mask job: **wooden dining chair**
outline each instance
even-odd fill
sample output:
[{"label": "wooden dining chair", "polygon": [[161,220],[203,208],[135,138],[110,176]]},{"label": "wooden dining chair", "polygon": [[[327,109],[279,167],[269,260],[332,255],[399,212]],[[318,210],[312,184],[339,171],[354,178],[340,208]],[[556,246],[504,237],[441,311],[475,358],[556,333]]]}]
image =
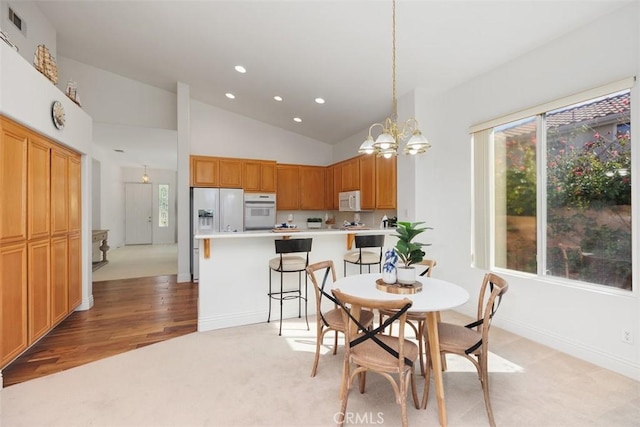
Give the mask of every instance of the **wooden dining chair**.
[{"label": "wooden dining chair", "polygon": [[[419,346],[420,369],[421,375],[425,376],[425,362],[426,340],[426,332],[425,328],[426,312],[409,312],[407,315],[407,323],[413,330]],[[424,259],[418,264],[427,268],[418,275],[422,277],[430,277],[433,269],[437,264],[435,260],[428,259]],[[379,313],[379,320],[381,324],[384,318],[393,314],[392,311],[381,310]],[[446,369],[445,361],[442,357],[443,369]],[[440,314],[438,311],[437,316],[438,321],[440,321]],[[389,333],[392,333],[391,328]]]},{"label": "wooden dining chair", "polygon": [[[323,312],[322,307],[323,301],[334,300],[329,291],[336,279],[336,275],[333,261],[329,260],[309,265],[306,269],[307,274],[313,285],[314,289],[316,304],[316,348],[314,362],[311,373],[311,378],[316,375],[319,360],[320,350],[325,334],[334,330],[334,338],[333,355],[336,355],[338,343],[338,332],[345,333],[345,325],[341,307],[339,307],[334,301],[332,309]],[[372,325],[374,316],[373,312],[366,310],[362,310],[360,316],[360,321],[365,328],[370,329]]]},{"label": "wooden dining chair", "polygon": [[[418,346],[413,342],[404,338],[404,334],[407,312],[413,303],[408,298],[392,300],[377,300],[361,298],[343,293],[338,289],[333,289],[332,292],[338,303],[343,309],[342,313],[346,327],[345,353],[340,395],[341,401],[341,408],[338,421],[339,427],[344,424],[349,391],[357,375],[360,393],[365,393],[366,373],[370,371],[378,373],[390,382],[394,391],[396,402],[400,405],[402,426],[406,427],[408,423],[406,404],[409,385],[411,386],[413,399],[416,409],[419,407],[414,371],[414,365],[418,355]],[[394,314],[378,327],[370,331],[366,329],[359,319],[364,308],[394,311]],[[399,321],[399,336],[384,335],[384,329],[396,320]]]},{"label": "wooden dining chair", "polygon": [[[479,294],[477,310],[477,319],[473,322],[464,326],[441,322],[437,323],[441,356],[450,353],[462,356],[473,363],[477,371],[483,391],[485,405],[491,427],[496,425],[490,402],[489,391],[488,361],[489,349],[489,332],[492,319],[496,312],[504,295],[508,289],[508,282],[494,273],[485,273]],[[429,353],[427,350],[427,356],[425,389],[423,394],[422,409],[426,408],[428,398],[430,365]]]}]

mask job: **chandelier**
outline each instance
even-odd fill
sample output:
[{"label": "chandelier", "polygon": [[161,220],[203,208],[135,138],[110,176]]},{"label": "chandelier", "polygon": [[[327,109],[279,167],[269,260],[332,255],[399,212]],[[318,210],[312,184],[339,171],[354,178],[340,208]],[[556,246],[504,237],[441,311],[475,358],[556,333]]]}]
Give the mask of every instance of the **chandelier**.
[{"label": "chandelier", "polygon": [[144,165],[144,173],[142,177],[142,183],[148,183],[149,181],[149,177],[147,173],[147,165]]},{"label": "chandelier", "polygon": [[[368,135],[366,139],[361,145],[358,152],[362,154],[369,154],[376,153],[377,156],[387,158],[398,155],[399,151],[399,142],[408,139],[403,150],[405,154],[413,155],[423,153],[432,146],[423,135],[419,129],[418,121],[414,118],[410,118],[399,125],[397,119],[396,67],[396,9],[395,0],[393,0],[392,5],[392,114],[385,119],[383,123],[375,123],[370,126]],[[381,132],[375,140],[375,142],[372,136],[372,130],[377,127],[381,127]]]}]

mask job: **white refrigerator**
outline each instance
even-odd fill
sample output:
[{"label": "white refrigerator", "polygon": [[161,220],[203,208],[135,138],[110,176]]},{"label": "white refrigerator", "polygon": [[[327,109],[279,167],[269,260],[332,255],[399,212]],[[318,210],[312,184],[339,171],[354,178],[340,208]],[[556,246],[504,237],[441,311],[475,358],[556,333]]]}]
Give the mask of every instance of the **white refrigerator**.
[{"label": "white refrigerator", "polygon": [[204,234],[220,232],[242,232],[244,224],[243,189],[192,188],[191,197],[191,270],[193,282],[199,280],[199,242],[193,237],[198,234]]}]

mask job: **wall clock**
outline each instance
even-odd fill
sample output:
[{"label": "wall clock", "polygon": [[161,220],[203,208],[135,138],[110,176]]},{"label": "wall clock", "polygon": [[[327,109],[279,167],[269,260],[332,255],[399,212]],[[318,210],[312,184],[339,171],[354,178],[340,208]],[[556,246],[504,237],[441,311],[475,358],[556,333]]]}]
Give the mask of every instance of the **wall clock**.
[{"label": "wall clock", "polygon": [[52,105],[51,109],[52,113],[52,119],[54,124],[57,129],[63,129],[65,125],[66,120],[65,116],[64,107],[60,101],[55,101]]}]

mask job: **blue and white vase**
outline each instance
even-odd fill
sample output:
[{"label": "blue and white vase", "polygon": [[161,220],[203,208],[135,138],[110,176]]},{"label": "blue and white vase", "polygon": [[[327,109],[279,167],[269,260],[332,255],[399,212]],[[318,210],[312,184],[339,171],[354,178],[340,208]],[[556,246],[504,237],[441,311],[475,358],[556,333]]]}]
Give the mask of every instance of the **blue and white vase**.
[{"label": "blue and white vase", "polygon": [[382,274],[382,278],[383,282],[388,284],[392,284],[396,283],[397,275],[397,270],[396,266],[398,261],[398,257],[393,249],[390,249],[385,252],[385,257],[383,265]]}]

